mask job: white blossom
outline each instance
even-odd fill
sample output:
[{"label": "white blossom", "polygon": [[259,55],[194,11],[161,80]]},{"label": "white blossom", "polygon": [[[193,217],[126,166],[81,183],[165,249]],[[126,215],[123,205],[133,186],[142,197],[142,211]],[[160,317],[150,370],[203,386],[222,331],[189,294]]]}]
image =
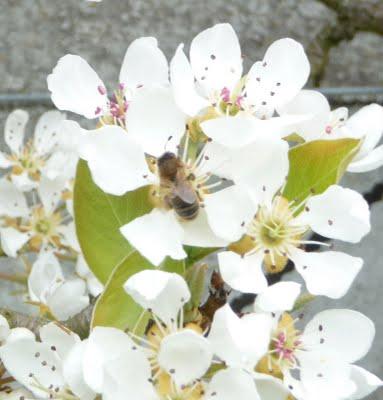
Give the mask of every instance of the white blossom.
[{"label": "white blossom", "polygon": [[51,161],[56,155],[60,133],[60,123],[65,119],[65,115],[57,111],[49,111],[44,113],[39,119],[36,125],[33,138],[25,140],[25,130],[29,117],[28,112],[21,110],[14,110],[8,117],[5,124],[5,131],[4,133],[5,141],[10,150],[10,154],[0,152],[0,168],[7,169],[7,175],[17,188],[23,191],[28,191],[37,187],[41,176],[49,176]]},{"label": "white blossom", "polygon": [[246,77],[242,77],[242,55],[238,39],[230,23],[218,24],[199,33],[193,40],[190,47],[190,63],[183,51],[183,43],[179,46],[171,62],[170,71],[172,86],[177,104],[187,115],[200,117],[205,114],[214,116],[202,121],[201,126],[205,134],[221,145],[232,147],[240,147],[253,141],[260,135],[269,135],[284,136],[286,127],[302,118],[301,116],[274,117],[275,110],[288,102],[298,93],[308,79],[310,66],[302,46],[291,38],[285,38],[274,42],[268,49],[263,60],[254,63]]},{"label": "white blossom", "polygon": [[292,132],[298,133],[305,141],[318,140],[330,140],[347,138],[362,139],[361,145],[357,153],[347,168],[348,172],[366,172],[377,168],[383,165],[383,145],[378,145],[383,133],[383,106],[376,104],[371,104],[363,107],[349,118],[347,108],[341,107],[331,111],[330,106],[327,100],[321,93],[311,90],[303,90],[288,104],[279,111],[283,115],[299,115],[312,112],[313,116],[309,119],[299,123],[292,127]]},{"label": "white blossom", "polygon": [[[304,280],[310,293],[317,295],[325,295],[332,298],[339,298],[345,294],[363,265],[362,259],[337,251],[315,252],[307,252],[300,248],[302,245],[313,244],[328,245],[324,243],[309,240],[305,238],[306,234],[312,231],[328,238],[341,240],[352,243],[357,243],[370,231],[370,216],[368,204],[359,193],[333,184],[322,194],[310,196],[301,203],[293,201],[289,203],[282,195],[277,194],[269,200],[267,199],[258,206],[258,210],[251,209],[256,215],[249,220],[243,218],[242,223],[238,222],[251,244],[242,256],[232,251],[225,251],[218,254],[220,270],[224,280],[233,288],[243,292],[260,293],[268,286],[262,268],[264,262],[271,273],[283,269],[288,259],[292,261]],[[242,202],[242,215],[254,215],[244,209],[246,203]]]},{"label": "white blossom", "polygon": [[29,336],[20,337],[11,341],[7,341],[0,349],[0,358],[8,372],[21,384],[40,399],[55,399],[88,400],[94,399],[95,395],[85,383],[82,374],[82,353],[85,342],[81,342],[79,336],[59,324],[52,322],[40,328],[40,341],[36,340],[33,333],[29,331]]},{"label": "white blossom", "polygon": [[80,56],[69,54],[61,58],[47,79],[48,87],[51,92],[52,101],[60,110],[67,110],[84,116],[89,119],[105,117],[105,121],[110,121],[124,125],[125,114],[131,100],[141,87],[163,86],[168,84],[168,65],[165,56],[158,47],[156,38],[151,37],[142,37],[132,42],[126,52],[120,72],[118,88],[109,101],[107,91],[104,84],[92,67]]}]

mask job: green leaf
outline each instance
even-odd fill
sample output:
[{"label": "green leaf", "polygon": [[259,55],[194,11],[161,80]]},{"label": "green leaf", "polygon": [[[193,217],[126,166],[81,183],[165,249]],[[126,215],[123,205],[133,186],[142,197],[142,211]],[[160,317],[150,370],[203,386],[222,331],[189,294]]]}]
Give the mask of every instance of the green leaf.
[{"label": "green leaf", "polygon": [[202,248],[200,247],[184,246],[185,250],[187,254],[186,264],[186,268],[188,268],[192,266],[203,259],[207,256],[219,250],[220,249],[216,247]]},{"label": "green leaf", "polygon": [[86,162],[80,161],[77,170],[74,192],[74,207],[77,235],[85,258],[90,268],[99,280],[105,284],[117,266],[122,264],[127,256],[134,250],[118,229],[135,218],[143,215],[152,209],[149,201],[148,186],[122,196],[115,196],[104,193],[93,181]]},{"label": "green leaf", "polygon": [[332,141],[321,140],[309,142],[292,148],[289,153],[290,168],[286,186],[283,195],[289,200],[303,201],[312,192],[318,194],[324,192],[330,185],[338,183],[352,159],[355,155],[359,148],[360,141],[355,139],[330,140]]},{"label": "green leaf", "polygon": [[[144,311],[123,289],[123,285],[130,276],[144,269],[149,269],[154,268],[150,263],[135,250],[132,250],[116,268],[105,287],[105,290],[97,301],[93,312],[92,323],[92,327],[97,326],[112,326],[121,329],[126,329],[133,330],[138,334],[144,330],[148,319],[148,315]],[[160,269],[170,272],[175,272],[182,275],[184,271],[184,261],[179,261],[168,258],[161,264]]]}]

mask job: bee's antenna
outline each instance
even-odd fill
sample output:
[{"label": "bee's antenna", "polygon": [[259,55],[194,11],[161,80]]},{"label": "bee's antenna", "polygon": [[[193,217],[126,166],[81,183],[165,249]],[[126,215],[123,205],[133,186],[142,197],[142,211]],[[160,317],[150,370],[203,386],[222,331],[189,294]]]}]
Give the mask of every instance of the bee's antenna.
[{"label": "bee's antenna", "polygon": [[167,152],[167,146],[172,139],[174,137],[172,136],[173,135],[169,136],[164,146],[164,152]]}]

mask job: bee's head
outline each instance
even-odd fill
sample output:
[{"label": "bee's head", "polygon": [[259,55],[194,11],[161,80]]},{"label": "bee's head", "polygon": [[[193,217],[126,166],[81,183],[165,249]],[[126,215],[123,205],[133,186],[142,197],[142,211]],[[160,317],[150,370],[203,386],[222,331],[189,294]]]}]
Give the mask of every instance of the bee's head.
[{"label": "bee's head", "polygon": [[160,156],[157,160],[157,164],[160,169],[162,166],[170,161],[176,160],[177,158],[176,154],[175,154],[171,152],[166,152]]},{"label": "bee's head", "polygon": [[176,155],[177,154],[175,154],[171,152],[165,152],[164,154],[157,159],[157,164],[159,172],[161,177],[173,180],[176,178],[177,171],[180,166],[180,161]]}]

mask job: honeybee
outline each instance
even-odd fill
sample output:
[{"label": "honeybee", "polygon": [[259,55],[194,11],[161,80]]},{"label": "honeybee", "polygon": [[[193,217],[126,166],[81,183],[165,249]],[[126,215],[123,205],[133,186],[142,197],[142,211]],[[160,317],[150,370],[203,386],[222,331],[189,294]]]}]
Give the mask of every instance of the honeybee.
[{"label": "honeybee", "polygon": [[164,199],[168,206],[175,211],[178,216],[186,220],[192,220],[196,218],[200,208],[198,196],[192,185],[193,175],[186,176],[184,164],[173,152],[165,152],[162,156],[157,159],[157,164],[159,173],[161,189],[166,193]]}]

